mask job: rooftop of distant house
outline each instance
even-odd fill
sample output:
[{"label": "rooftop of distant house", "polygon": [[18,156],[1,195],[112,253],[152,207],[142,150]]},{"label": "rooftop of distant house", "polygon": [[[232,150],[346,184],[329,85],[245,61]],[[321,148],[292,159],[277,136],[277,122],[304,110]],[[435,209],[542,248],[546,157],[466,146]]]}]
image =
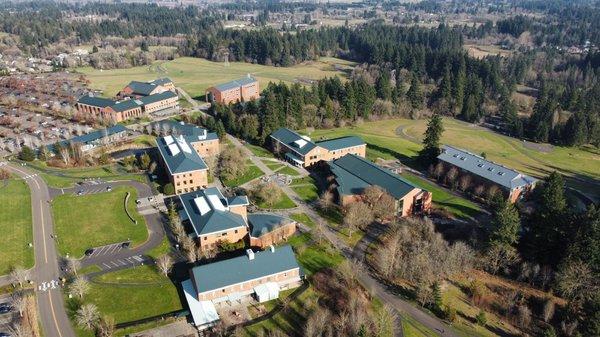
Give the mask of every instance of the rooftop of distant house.
[{"label": "rooftop of distant house", "polygon": [[[86,134],[74,137],[68,140],[64,140],[59,142],[60,146],[65,146],[72,142],[72,143],[89,144],[110,136],[119,133],[128,131],[129,129],[119,123],[113,126],[103,129],[95,130]],[[49,150],[54,151],[54,143],[47,146]]]},{"label": "rooftop of distant house", "polygon": [[290,245],[283,246],[252,253],[253,257],[252,259],[247,255],[240,256],[230,259],[194,267],[191,272],[195,287],[198,293],[216,290],[229,286],[287,271],[291,271],[300,268]]},{"label": "rooftop of distant house", "polygon": [[481,156],[474,154],[462,149],[457,148],[447,145],[442,145],[442,152],[437,158],[442,161],[449,163],[464,170],[493,182],[510,190],[535,183],[537,180],[534,178],[486,159]]},{"label": "rooftop of distant house", "polygon": [[352,154],[348,154],[340,158],[332,161],[328,163],[338,185],[337,190],[340,195],[357,195],[362,193],[365,188],[374,185],[381,187],[396,199],[401,199],[417,187],[407,181],[397,174],[379,166],[364,158]]},{"label": "rooftop of distant house", "polygon": [[225,91],[237,88],[257,82],[255,78],[248,74],[247,76],[239,79],[234,80],[214,86],[214,88],[220,91]]},{"label": "rooftop of distant house", "polygon": [[208,167],[204,161],[183,136],[174,136],[170,135],[156,139],[157,147],[170,173],[174,174],[199,170],[207,170]]},{"label": "rooftop of distant house", "polygon": [[225,197],[216,186],[209,188],[188,193],[179,196],[184,210],[181,214],[182,220],[189,220],[194,230],[196,236],[228,230],[246,226],[246,221],[241,215],[231,212],[229,207],[238,206],[247,206],[249,203],[247,197],[243,196],[229,197]]}]

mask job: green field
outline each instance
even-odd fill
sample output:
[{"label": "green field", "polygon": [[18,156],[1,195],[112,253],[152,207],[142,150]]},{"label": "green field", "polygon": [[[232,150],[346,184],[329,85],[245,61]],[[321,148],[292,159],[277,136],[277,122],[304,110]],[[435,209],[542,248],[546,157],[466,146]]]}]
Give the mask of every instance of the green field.
[{"label": "green field", "polygon": [[335,58],[322,58],[318,61],[302,62],[304,63],[291,67],[275,67],[239,62],[230,62],[229,67],[219,62],[213,62],[199,58],[183,57],[170,61],[156,61],[153,65],[136,67],[126,69],[104,70],[99,70],[88,67],[75,69],[80,73],[85,74],[91,82],[91,87],[103,91],[105,96],[113,96],[131,80],[148,81],[164,76],[171,78],[177,86],[181,87],[193,97],[204,96],[206,89],[211,86],[251,74],[259,80],[261,88],[265,88],[269,82],[293,82],[298,79],[318,79],[328,76],[343,75],[343,72],[335,69],[335,65],[349,67],[353,63]]},{"label": "green field", "polygon": [[24,180],[16,178],[12,178],[6,181],[0,181],[0,203],[1,207],[0,216],[0,247],[0,275],[8,274],[13,266],[19,266],[29,269],[34,265],[34,259],[33,248],[28,247],[28,243],[32,243],[32,214],[30,192],[28,187]]},{"label": "green field", "polygon": [[270,206],[263,202],[257,202],[256,204],[259,208],[266,209],[286,209],[293,208],[297,206],[286,194],[281,191],[281,195],[279,199],[274,204]]},{"label": "green field", "polygon": [[270,158],[274,158],[274,156],[271,152],[264,148],[259,146],[248,143],[245,143],[245,147],[247,147],[255,156],[259,157]]},{"label": "green field", "polygon": [[[145,220],[136,212],[134,201],[137,197],[137,191],[130,187],[117,187],[111,192],[77,196],[69,194],[61,195],[55,198],[52,203],[52,207],[59,252],[63,255],[69,254],[75,258],[82,256],[85,250],[89,248],[125,241],[130,238],[134,246],[143,243],[148,236]],[[137,221],[137,225],[133,223],[126,214],[124,207],[125,194],[128,190],[131,194],[128,204],[129,211]]]},{"label": "green field", "polygon": [[[555,146],[548,152],[539,151],[514,138],[507,137],[473,125],[450,118],[444,118],[445,131],[442,139],[443,143],[459,147],[478,154],[485,152],[488,159],[536,177],[541,178],[554,170],[558,170],[567,176],[567,181],[569,185],[579,188],[587,194],[600,199],[600,154],[596,151],[585,148],[572,148]],[[325,130],[316,130],[309,135],[316,140],[322,137],[329,138],[350,135],[356,135],[362,137],[368,144],[367,156],[371,159],[381,158],[388,159],[396,158],[409,165],[415,165],[414,159],[421,147],[422,134],[426,128],[427,120],[413,120],[399,118],[387,120],[364,123],[355,127],[348,127]]]},{"label": "green field", "polygon": [[240,186],[244,184],[262,176],[263,172],[256,166],[249,163],[243,175],[234,179],[222,179],[223,184],[228,187],[233,187]]},{"label": "green field", "polygon": [[[116,323],[126,322],[154,316],[182,309],[181,302],[175,285],[167,278],[157,272],[152,266],[140,266],[101,275],[93,279],[89,293],[83,297],[83,303],[92,303],[97,306],[101,314],[113,317]],[[93,334],[78,328],[78,336],[93,336]],[[127,332],[139,331],[145,326],[137,326],[127,330]],[[66,302],[71,309],[75,304],[75,299],[71,299]],[[116,331],[116,335],[123,335],[122,331]]]}]

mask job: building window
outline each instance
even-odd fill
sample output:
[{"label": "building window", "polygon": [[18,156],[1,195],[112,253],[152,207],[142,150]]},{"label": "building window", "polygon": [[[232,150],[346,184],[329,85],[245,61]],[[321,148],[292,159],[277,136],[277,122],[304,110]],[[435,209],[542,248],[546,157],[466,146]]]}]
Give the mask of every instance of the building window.
[{"label": "building window", "polygon": [[222,232],[221,236],[227,236],[227,232],[223,233]]},{"label": "building window", "polygon": [[235,231],[236,235],[238,232],[237,228]]},{"label": "building window", "polygon": [[206,236],[203,238],[205,242],[207,240],[207,236]]}]

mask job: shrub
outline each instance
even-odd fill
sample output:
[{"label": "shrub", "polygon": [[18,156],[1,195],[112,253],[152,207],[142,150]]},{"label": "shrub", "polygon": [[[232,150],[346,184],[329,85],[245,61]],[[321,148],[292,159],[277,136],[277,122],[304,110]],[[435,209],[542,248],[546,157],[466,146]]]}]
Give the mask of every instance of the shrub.
[{"label": "shrub", "polygon": [[475,318],[477,324],[481,326],[485,326],[487,322],[487,318],[485,313],[482,309]]},{"label": "shrub", "polygon": [[31,161],[35,160],[35,154],[33,150],[29,147],[27,146],[23,146],[21,151],[19,154],[19,159],[30,162]]},{"label": "shrub", "polygon": [[172,183],[167,183],[163,188],[163,194],[167,195],[171,195],[175,194],[175,189]]}]

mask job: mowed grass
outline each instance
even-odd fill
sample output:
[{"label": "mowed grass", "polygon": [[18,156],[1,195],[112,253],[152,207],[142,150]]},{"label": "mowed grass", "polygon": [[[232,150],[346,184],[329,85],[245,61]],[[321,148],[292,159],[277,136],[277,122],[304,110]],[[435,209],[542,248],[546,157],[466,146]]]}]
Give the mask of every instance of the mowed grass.
[{"label": "mowed grass", "polygon": [[[140,266],[132,268],[104,274],[92,280],[90,290],[83,298],[83,303],[94,303],[102,315],[113,317],[116,323],[128,322],[171,312],[182,309],[181,303],[176,286],[166,277],[156,271],[152,266]],[[67,303],[72,315],[77,299],[68,299]],[[79,335],[94,336],[78,328]],[[134,328],[126,329],[129,334],[144,327],[140,325],[139,329]],[[115,335],[125,335],[117,330]]]},{"label": "mowed grass", "polygon": [[[118,187],[109,192],[79,196],[69,194],[61,195],[55,198],[52,203],[52,208],[59,251],[64,257],[67,253],[72,257],[81,257],[86,249],[124,241],[131,239],[133,247],[142,243],[148,238],[148,232],[144,218],[137,213],[134,202],[137,198],[137,191],[130,187]],[[127,206],[130,213],[137,220],[137,224],[133,223],[126,214],[124,207],[126,191],[131,193]]]},{"label": "mowed grass", "polygon": [[28,269],[34,266],[34,256],[33,249],[27,245],[32,242],[32,215],[31,200],[29,188],[24,180],[16,178],[11,178],[6,181],[0,181],[0,234],[0,247],[0,275],[4,275],[9,273],[12,267],[19,266]]},{"label": "mowed grass", "polygon": [[[579,188],[585,193],[600,199],[600,153],[586,148],[574,148],[554,146],[550,152],[542,152],[525,146],[523,142],[517,139],[501,135],[477,126],[450,118],[444,118],[444,131],[442,139],[442,143],[465,149],[477,154],[485,153],[488,159],[524,173],[540,178],[544,177],[552,171],[557,170],[566,175],[568,184]],[[316,130],[309,135],[314,139],[329,138],[350,135],[356,135],[361,137],[368,143],[367,156],[371,159],[381,158],[386,159],[399,159],[405,164],[414,166],[416,157],[421,147],[421,141],[426,128],[427,120],[413,120],[399,118],[382,121],[366,122],[355,127],[348,127],[325,130]],[[577,181],[572,178],[581,179]]]},{"label": "mowed grass", "polygon": [[193,97],[203,98],[208,87],[246,76],[248,74],[255,76],[259,81],[261,88],[265,88],[269,82],[293,82],[297,80],[318,79],[337,75],[344,76],[344,72],[335,69],[337,64],[347,68],[353,66],[353,63],[335,58],[323,58],[318,61],[309,61],[290,67],[277,67],[238,62],[230,62],[228,66],[221,62],[214,62],[199,58],[183,57],[170,61],[156,61],[152,66],[143,66],[126,69],[104,70],[103,71],[89,67],[79,68],[75,70],[85,75],[91,82],[91,88],[102,90],[105,96],[113,96],[128,83],[133,80],[147,81],[166,76],[172,79],[177,86],[181,87]]},{"label": "mowed grass", "polygon": [[236,187],[244,184],[262,176],[264,173],[258,167],[254,165],[249,162],[244,173],[240,176],[233,179],[222,179],[223,184],[228,187]]}]

